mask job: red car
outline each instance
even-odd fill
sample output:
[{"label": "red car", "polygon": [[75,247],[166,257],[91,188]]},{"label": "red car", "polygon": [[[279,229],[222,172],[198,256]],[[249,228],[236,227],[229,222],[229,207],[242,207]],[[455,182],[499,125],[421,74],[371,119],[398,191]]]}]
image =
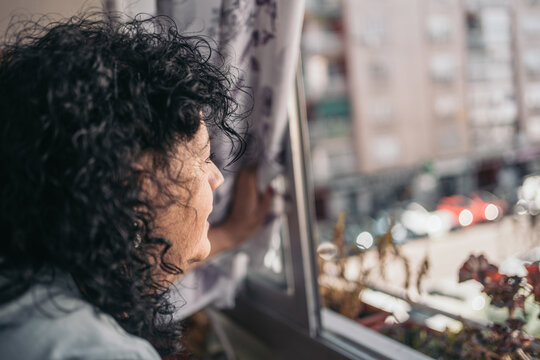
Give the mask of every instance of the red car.
[{"label": "red car", "polygon": [[474,224],[487,221],[493,221],[501,217],[507,209],[507,205],[504,201],[485,191],[482,191],[477,193],[473,193],[469,198],[461,195],[455,195],[442,198],[439,202],[438,206],[438,210],[446,210],[452,213],[454,217],[454,226],[460,226],[465,227]]}]

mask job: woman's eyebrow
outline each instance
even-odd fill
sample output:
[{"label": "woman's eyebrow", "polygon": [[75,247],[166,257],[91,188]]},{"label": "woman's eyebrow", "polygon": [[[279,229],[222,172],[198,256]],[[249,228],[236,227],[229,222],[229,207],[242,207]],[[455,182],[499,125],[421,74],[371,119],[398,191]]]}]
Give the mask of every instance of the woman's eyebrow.
[{"label": "woman's eyebrow", "polygon": [[210,137],[208,137],[207,141],[204,145],[200,150],[202,152],[207,149],[210,145]]}]

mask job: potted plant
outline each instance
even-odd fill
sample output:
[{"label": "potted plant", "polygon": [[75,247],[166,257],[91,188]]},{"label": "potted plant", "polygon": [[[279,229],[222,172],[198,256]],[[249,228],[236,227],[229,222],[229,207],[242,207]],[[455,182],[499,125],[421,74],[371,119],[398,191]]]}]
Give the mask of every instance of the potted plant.
[{"label": "potted plant", "polygon": [[459,332],[444,331],[439,333],[420,324],[407,322],[383,329],[383,333],[434,358],[454,359],[509,360],[527,360],[540,358],[540,348],[535,338],[525,333],[523,328],[529,315],[525,313],[525,303],[528,298],[540,303],[540,271],[538,262],[526,266],[527,276],[508,276],[499,272],[497,266],[493,265],[482,255],[477,256],[471,255],[459,270],[459,282],[472,280],[480,283],[483,287],[482,291],[487,295],[492,305],[499,308],[505,308],[508,312],[508,317],[503,323],[493,323],[487,326],[465,324]]}]

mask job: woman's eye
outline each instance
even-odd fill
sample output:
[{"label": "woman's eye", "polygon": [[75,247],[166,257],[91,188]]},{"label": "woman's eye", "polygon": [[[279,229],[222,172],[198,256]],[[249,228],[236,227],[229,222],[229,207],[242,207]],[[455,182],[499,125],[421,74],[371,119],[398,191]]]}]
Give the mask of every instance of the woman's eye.
[{"label": "woman's eye", "polygon": [[215,157],[215,153],[211,153],[209,157],[206,160],[207,163],[213,162],[213,161]]}]

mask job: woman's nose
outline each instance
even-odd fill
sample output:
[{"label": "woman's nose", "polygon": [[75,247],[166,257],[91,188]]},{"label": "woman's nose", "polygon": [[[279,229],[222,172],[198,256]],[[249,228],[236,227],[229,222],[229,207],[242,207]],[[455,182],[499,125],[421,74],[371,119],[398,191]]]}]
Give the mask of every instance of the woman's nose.
[{"label": "woman's nose", "polygon": [[212,170],[210,178],[210,186],[211,184],[212,191],[214,191],[221,186],[224,182],[224,178],[220,170],[218,169],[216,165],[212,163],[211,168]]}]

